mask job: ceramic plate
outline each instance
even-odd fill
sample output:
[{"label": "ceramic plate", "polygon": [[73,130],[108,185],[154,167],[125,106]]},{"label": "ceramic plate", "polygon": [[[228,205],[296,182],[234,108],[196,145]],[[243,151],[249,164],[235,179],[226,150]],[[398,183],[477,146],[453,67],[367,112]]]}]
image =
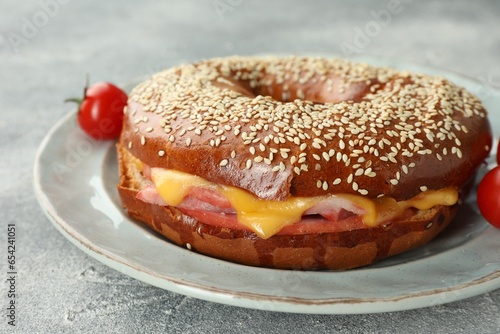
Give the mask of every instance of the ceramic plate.
[{"label": "ceramic plate", "polygon": [[[265,310],[307,313],[344,314],[385,312],[417,308],[446,303],[484,293],[500,287],[500,230],[491,227],[482,219],[472,199],[464,205],[453,224],[442,234],[424,247],[386,260],[371,266],[349,271],[321,272],[305,272],[256,268],[226,262],[201,255],[170,243],[125,215],[121,208],[116,188],[118,181],[116,156],[113,142],[99,142],[86,137],[77,127],[74,112],[60,120],[47,135],[41,144],[35,161],[34,186],[37,198],[48,217],[62,234],[86,253],[107,265],[125,274],[158,287],[201,299],[232,305]],[[490,112],[494,129],[500,129],[500,93],[485,84],[442,70],[388,60],[368,59],[372,63],[444,76],[475,93],[481,98]]]}]

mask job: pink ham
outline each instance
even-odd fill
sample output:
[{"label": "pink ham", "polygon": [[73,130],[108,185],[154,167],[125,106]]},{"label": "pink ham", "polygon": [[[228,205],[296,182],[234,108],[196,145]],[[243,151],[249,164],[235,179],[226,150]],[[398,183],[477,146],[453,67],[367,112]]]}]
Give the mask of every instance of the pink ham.
[{"label": "pink ham", "polygon": [[[190,198],[191,200],[195,199],[201,202],[204,202],[214,207],[219,208],[219,211],[224,212],[235,212],[230,203],[228,199],[218,192],[214,190],[206,188],[199,187],[195,188],[191,188],[186,198]],[[217,211],[216,209],[211,211]]]},{"label": "pink ham", "polygon": [[[332,197],[323,201],[306,211],[303,216],[301,221],[287,226],[277,233],[279,235],[293,235],[323,233],[329,233],[366,228],[362,220],[362,215],[366,212],[354,203],[344,198]],[[245,230],[250,231],[249,228],[238,222],[236,212],[232,207],[228,199],[218,192],[209,188],[197,187],[191,188],[181,204],[177,206],[180,211],[204,223],[209,225],[238,230]],[[136,198],[147,203],[163,206],[167,206],[167,204],[160,196],[153,185],[147,185],[138,192]],[[151,168],[145,164],[142,171],[145,178],[150,180],[151,176]]]},{"label": "pink ham", "polygon": [[[210,189],[198,187],[199,188],[192,188],[182,202],[178,207],[193,210],[209,211],[221,213],[235,213],[235,211],[228,200],[218,192]],[[153,185],[147,185],[138,192],[136,198],[147,203],[163,206],[167,206],[167,203],[162,199]]]},{"label": "pink ham", "polygon": [[352,216],[358,216],[362,215],[366,213],[364,209],[359,207],[354,203],[344,198],[332,196],[316,205],[305,212],[304,215],[320,215],[330,221],[340,221],[348,218]]},{"label": "pink ham", "polygon": [[136,198],[144,202],[156,205],[165,206],[168,204],[161,198],[156,189],[153,185],[148,185],[143,188],[137,193]]}]

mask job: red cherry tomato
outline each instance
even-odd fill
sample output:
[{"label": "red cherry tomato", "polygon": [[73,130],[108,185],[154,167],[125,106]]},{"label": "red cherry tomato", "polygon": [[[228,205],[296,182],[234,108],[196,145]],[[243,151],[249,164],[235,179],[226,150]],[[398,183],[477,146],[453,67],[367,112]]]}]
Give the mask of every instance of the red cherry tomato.
[{"label": "red cherry tomato", "polygon": [[495,227],[500,228],[500,166],[497,166],[486,174],[479,184],[477,192],[477,201],[480,212],[487,221]]},{"label": "red cherry tomato", "polygon": [[73,99],[68,99],[67,101],[79,102],[78,122],[83,131],[95,139],[114,139],[119,136],[122,128],[123,112],[124,108],[127,104],[127,94],[111,83],[101,82],[86,88],[83,100]]}]

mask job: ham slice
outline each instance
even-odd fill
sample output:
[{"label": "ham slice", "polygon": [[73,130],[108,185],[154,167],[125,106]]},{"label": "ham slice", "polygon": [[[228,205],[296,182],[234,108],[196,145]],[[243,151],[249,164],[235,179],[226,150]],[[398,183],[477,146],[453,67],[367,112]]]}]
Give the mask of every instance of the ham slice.
[{"label": "ham slice", "polygon": [[[235,211],[228,200],[222,194],[210,189],[198,187],[191,189],[178,208],[184,208],[192,210],[211,211],[221,213],[230,213],[235,214]],[[169,205],[162,199],[153,185],[147,185],[138,192],[136,198],[147,203],[163,206]]]},{"label": "ham slice", "polygon": [[[351,216],[348,218],[337,222],[333,222],[318,216],[304,216],[301,221],[284,227],[276,235],[296,235],[305,234],[330,233],[360,229],[366,228],[360,216]],[[207,224],[214,226],[239,230],[251,231],[251,229],[244,225],[239,223],[235,214],[218,213],[213,211],[193,210],[185,208],[178,208],[181,212],[198,220]]]},{"label": "ham slice", "polygon": [[[344,198],[332,197],[319,203],[305,212],[301,221],[284,227],[278,234],[287,235],[313,233],[329,233],[364,228],[366,227],[361,219],[365,211],[354,203]],[[251,230],[238,222],[236,214],[229,201],[222,195],[216,191],[211,189],[199,187],[193,187],[188,193],[181,204],[177,207],[181,212],[209,225],[241,230]],[[139,200],[156,205],[166,206],[167,204],[160,196],[153,185],[148,185],[142,189],[135,197]]]},{"label": "ham slice", "polygon": [[153,185],[148,185],[146,186],[140,190],[136,196],[136,198],[144,202],[156,205],[165,206],[167,206],[167,203],[161,198],[156,189]]},{"label": "ham slice", "polygon": [[320,215],[330,221],[340,221],[348,218],[352,216],[357,216],[365,214],[365,211],[354,203],[344,198],[335,197],[331,197],[324,200],[318,204],[306,211],[303,215]]}]

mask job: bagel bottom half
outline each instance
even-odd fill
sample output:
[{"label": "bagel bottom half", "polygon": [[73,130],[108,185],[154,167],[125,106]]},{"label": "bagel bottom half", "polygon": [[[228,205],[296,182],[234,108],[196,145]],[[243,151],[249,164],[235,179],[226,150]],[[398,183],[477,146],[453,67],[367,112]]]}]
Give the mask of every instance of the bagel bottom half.
[{"label": "bagel bottom half", "polygon": [[455,215],[459,204],[448,206],[437,206],[425,211],[415,211],[414,215],[378,227],[331,233],[291,235],[276,235],[264,240],[252,232],[208,225],[184,214],[174,207],[153,205],[135,198],[141,188],[140,171],[138,166],[129,159],[131,155],[119,144],[118,149],[120,176],[118,190],[123,206],[130,216],[144,223],[174,243],[212,257],[246,265],[272,268],[306,270],[331,269],[335,270],[348,269],[368,265],[384,258],[398,254],[423,245],[428,242],[445,229]]}]

